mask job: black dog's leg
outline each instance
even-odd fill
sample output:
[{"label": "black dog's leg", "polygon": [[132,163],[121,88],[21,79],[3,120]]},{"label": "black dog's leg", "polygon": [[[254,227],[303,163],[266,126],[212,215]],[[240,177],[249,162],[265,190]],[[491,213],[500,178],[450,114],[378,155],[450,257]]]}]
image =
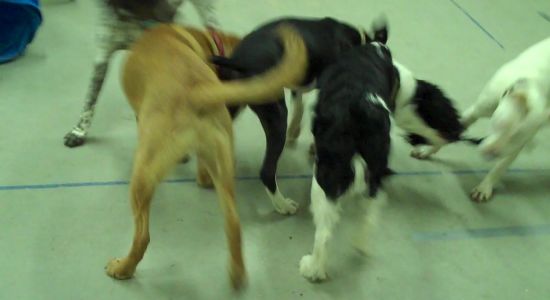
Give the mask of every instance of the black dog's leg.
[{"label": "black dog's leg", "polygon": [[298,208],[298,204],[292,200],[284,197],[280,192],[277,185],[276,180],[277,165],[285,144],[287,124],[287,109],[283,98],[275,103],[271,104],[251,106],[252,110],[256,113],[260,120],[266,136],[266,149],[263,163],[260,175],[261,179],[267,190],[267,192],[277,212],[284,214],[294,214]]}]

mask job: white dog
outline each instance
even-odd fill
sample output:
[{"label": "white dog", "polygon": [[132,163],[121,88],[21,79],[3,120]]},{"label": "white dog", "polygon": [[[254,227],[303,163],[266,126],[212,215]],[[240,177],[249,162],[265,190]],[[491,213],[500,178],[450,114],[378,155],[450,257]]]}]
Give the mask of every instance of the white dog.
[{"label": "white dog", "polygon": [[476,103],[465,111],[462,122],[466,128],[482,117],[491,117],[491,127],[489,135],[484,140],[480,146],[481,151],[486,157],[497,159],[496,165],[476,188],[472,190],[471,196],[473,200],[479,202],[486,201],[492,196],[493,188],[508,167],[512,163],[523,148],[534,136],[542,126],[550,120],[550,37],[527,49],[516,58],[501,67],[483,89]]}]

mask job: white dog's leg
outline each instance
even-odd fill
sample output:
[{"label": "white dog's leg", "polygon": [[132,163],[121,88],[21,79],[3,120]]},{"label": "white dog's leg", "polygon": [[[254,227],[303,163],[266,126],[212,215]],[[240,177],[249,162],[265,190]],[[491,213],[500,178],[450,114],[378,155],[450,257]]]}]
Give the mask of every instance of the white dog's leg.
[{"label": "white dog's leg", "polygon": [[287,132],[287,144],[291,144],[295,143],[300,134],[301,130],[301,124],[304,112],[303,93],[299,91],[293,91],[292,94],[293,96],[291,100],[292,106],[293,107],[292,112],[291,120]]},{"label": "white dog's leg", "polygon": [[510,164],[516,159],[522,148],[519,149],[519,150],[511,154],[511,155],[499,158],[496,164],[485,177],[479,185],[472,190],[471,195],[472,200],[476,202],[484,202],[488,201],[491,197],[493,192],[494,185],[499,181],[502,176],[506,171]]},{"label": "white dog's leg", "polygon": [[326,268],[327,258],[327,243],[332,234],[332,231],[339,219],[339,208],[336,203],[332,203],[326,196],[324,192],[317,182],[314,175],[311,190],[311,211],[313,215],[314,222],[316,229],[313,250],[312,254],[303,256],[300,262],[300,274],[311,281],[321,281],[327,278]]},{"label": "white dog's leg", "polygon": [[88,87],[88,91],[82,112],[78,121],[74,128],[64,136],[64,144],[68,147],[75,147],[83,144],[88,131],[91,125],[95,110],[95,106],[105,78],[108,68],[109,62],[113,54],[118,48],[111,44],[111,47],[105,48],[100,48],[100,52],[95,61],[92,79]]}]

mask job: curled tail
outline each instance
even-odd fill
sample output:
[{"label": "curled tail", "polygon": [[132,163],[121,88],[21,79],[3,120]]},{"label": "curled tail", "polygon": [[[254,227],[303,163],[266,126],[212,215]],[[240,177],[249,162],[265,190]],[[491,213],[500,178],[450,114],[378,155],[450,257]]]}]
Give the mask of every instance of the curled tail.
[{"label": "curled tail", "polygon": [[196,105],[203,106],[224,104],[228,105],[237,104],[259,104],[277,101],[282,94],[284,87],[299,85],[303,79],[307,71],[308,61],[307,49],[303,40],[299,33],[289,25],[281,25],[277,29],[284,48],[284,55],[276,66],[264,73],[245,79],[226,82],[206,83],[195,88],[191,97]]}]

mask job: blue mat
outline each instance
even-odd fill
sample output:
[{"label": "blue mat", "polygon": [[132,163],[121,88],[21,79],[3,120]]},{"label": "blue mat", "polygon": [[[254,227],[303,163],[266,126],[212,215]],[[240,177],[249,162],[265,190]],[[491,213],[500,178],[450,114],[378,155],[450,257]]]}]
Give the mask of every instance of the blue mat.
[{"label": "blue mat", "polygon": [[23,53],[27,46],[33,39],[36,32],[42,21],[42,17],[38,0],[0,0],[0,64],[14,59]]}]

